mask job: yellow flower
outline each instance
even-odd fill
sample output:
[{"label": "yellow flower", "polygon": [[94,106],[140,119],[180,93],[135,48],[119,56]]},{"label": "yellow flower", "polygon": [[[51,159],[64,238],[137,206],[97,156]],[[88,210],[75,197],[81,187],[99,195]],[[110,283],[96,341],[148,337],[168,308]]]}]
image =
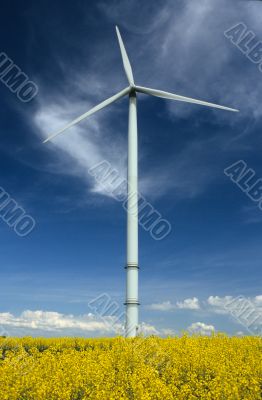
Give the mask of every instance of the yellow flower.
[{"label": "yellow flower", "polygon": [[52,339],[38,338],[34,339],[29,337],[19,339],[15,338],[0,339],[0,400],[140,400],[163,400],[182,399],[192,400],[196,399],[207,400],[261,400],[262,374],[262,339],[258,337],[229,337],[220,334],[209,337],[187,336],[163,339],[157,337],[126,339],[119,337],[111,339],[97,339],[63,338]]}]

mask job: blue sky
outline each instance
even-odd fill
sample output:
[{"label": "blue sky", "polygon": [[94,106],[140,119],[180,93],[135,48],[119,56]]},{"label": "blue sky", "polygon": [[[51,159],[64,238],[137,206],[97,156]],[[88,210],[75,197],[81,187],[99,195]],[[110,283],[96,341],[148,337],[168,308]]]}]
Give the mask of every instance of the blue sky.
[{"label": "blue sky", "polygon": [[247,332],[244,325],[226,312],[223,306],[225,299],[243,295],[261,312],[261,234],[262,214],[257,205],[224,173],[224,169],[240,159],[255,171],[257,179],[262,178],[261,152],[262,148],[261,122],[262,114],[262,71],[224,35],[224,31],[240,22],[254,32],[257,42],[262,40],[261,15],[262,3],[253,1],[147,1],[142,3],[137,1],[52,2],[48,1],[16,2],[16,7],[6,4],[1,13],[1,49],[40,89],[31,102],[23,103],[0,81],[1,117],[0,168],[0,186],[37,222],[34,230],[27,237],[20,237],[4,221],[0,221],[1,248],[0,259],[0,324],[9,334],[21,336],[26,334],[51,336],[64,335],[101,336],[114,334],[108,314],[102,319],[92,313],[88,303],[104,292],[123,309],[125,293],[125,246],[126,214],[121,204],[113,199],[89,174],[88,169],[106,159],[124,179],[126,173],[128,101],[126,97],[96,114],[44,146],[41,141],[54,131],[93,106],[127,86],[115,32],[115,24],[119,26],[132,65],[135,83],[241,109],[238,114],[138,95],[139,157],[140,192],[172,226],[172,232],[163,240],[155,241],[146,230],[140,229],[140,317],[146,332],[164,335],[188,329],[209,332],[214,329],[232,334]]}]

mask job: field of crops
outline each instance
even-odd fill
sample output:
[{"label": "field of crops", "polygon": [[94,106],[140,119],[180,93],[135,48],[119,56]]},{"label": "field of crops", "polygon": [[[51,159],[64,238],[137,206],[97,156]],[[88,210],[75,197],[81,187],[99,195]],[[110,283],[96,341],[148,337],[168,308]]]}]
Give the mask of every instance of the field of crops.
[{"label": "field of crops", "polygon": [[188,337],[162,339],[157,337],[126,339],[122,338],[106,339],[79,339],[65,338],[61,339],[27,338],[20,339],[10,338],[0,340],[0,400],[73,400],[88,399],[111,400],[132,399],[143,400],[156,399],[167,400],[172,399],[251,400],[262,399],[262,339],[257,337],[231,338],[221,335],[210,337]]}]

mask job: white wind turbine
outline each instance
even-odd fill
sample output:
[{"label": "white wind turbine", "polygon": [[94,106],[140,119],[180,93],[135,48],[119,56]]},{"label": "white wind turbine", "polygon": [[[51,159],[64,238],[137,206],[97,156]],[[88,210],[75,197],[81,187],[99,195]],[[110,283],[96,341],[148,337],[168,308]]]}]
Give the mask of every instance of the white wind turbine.
[{"label": "white wind turbine", "polygon": [[134,81],[132,69],[118,28],[116,26],[116,31],[119,43],[124,68],[129,85],[128,87],[102,102],[74,120],[70,123],[44,140],[44,144],[74,125],[124,96],[129,95],[129,111],[128,134],[128,183],[127,228],[127,259],[126,268],[127,272],[126,291],[126,323],[125,327],[126,337],[132,337],[136,336],[138,329],[138,308],[139,304],[138,297],[138,206],[138,160],[137,137],[137,93],[141,93],[166,99],[197,104],[229,111],[237,112],[238,110],[207,102],[174,94],[167,92],[136,85]]}]

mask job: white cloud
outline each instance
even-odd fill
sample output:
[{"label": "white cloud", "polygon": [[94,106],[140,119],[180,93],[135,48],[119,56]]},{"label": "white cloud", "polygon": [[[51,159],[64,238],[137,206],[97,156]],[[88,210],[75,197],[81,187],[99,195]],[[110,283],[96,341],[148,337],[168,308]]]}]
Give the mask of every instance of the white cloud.
[{"label": "white cloud", "polygon": [[161,334],[159,330],[156,329],[153,325],[142,322],[140,325],[139,329],[139,333],[143,333],[142,334],[147,336],[150,335],[159,335]]},{"label": "white cloud", "polygon": [[254,297],[254,301],[257,305],[261,305],[262,307],[262,295],[258,295]]},{"label": "white cloud", "polygon": [[[177,301],[173,303],[169,300],[158,303],[154,303],[145,307],[148,309],[154,311],[165,312],[169,312],[179,310],[199,310],[205,312],[220,314],[228,314],[229,312],[228,306],[236,297],[229,295],[224,296],[210,295],[206,300],[200,301],[197,297],[187,298],[181,301]],[[257,310],[262,310],[262,295],[258,295],[253,297],[245,298],[255,306]]]},{"label": "white cloud", "polygon": [[235,335],[238,336],[242,337],[243,336],[245,335],[243,331],[237,331]]},{"label": "white cloud", "polygon": [[[209,296],[207,300],[207,304],[212,308],[209,310],[219,314],[228,314],[229,310],[227,306],[231,302],[238,298],[238,296],[234,297],[229,295],[224,297],[216,296]],[[246,297],[246,300],[255,307],[258,311],[262,310],[262,295],[258,295],[254,297]]]},{"label": "white cloud", "polygon": [[[115,138],[110,136],[108,128],[105,127],[99,116],[92,116],[89,121],[72,128],[67,132],[45,145],[49,149],[55,153],[57,157],[57,165],[50,164],[49,168],[50,172],[56,173],[61,172],[82,177],[90,186],[93,192],[99,193],[110,197],[110,193],[101,185],[89,174],[88,170],[101,161],[106,160],[111,164],[112,168],[118,171],[120,180],[125,178],[126,164],[126,154],[123,141],[119,135],[115,135]],[[47,135],[66,125],[70,121],[91,107],[90,103],[84,104],[78,99],[76,94],[75,99],[67,102],[58,97],[54,99],[56,105],[43,101],[35,115],[34,122],[39,133],[43,139]],[[63,161],[66,154],[67,160],[66,164]],[[61,167],[59,165],[60,161]]]},{"label": "white cloud", "polygon": [[194,322],[196,323],[192,323],[187,329],[190,333],[194,334],[205,335],[210,335],[215,331],[215,327],[212,325],[208,325],[202,322]]},{"label": "white cloud", "polygon": [[200,306],[198,298],[194,297],[192,298],[188,298],[180,302],[178,301],[174,304],[172,304],[169,300],[161,303],[155,303],[148,306],[147,307],[148,309],[156,311],[173,311],[177,309],[182,309],[195,310],[200,309]]},{"label": "white cloud", "polygon": [[[50,332],[75,330],[88,333],[98,332],[103,333],[110,333],[113,331],[112,326],[114,322],[113,318],[109,316],[101,322],[91,313],[78,316],[74,316],[70,314],[64,314],[52,311],[43,311],[39,310],[33,311],[29,310],[25,310],[17,317],[10,313],[0,313],[0,325],[4,326],[7,331],[9,328],[26,328],[35,331],[40,330]],[[19,332],[19,329],[16,331]]]},{"label": "white cloud", "polygon": [[141,333],[146,336],[151,335],[156,335],[164,337],[168,336],[172,336],[176,335],[176,331],[174,329],[168,328],[157,328],[151,324],[150,324],[143,322],[140,325],[139,333]]},{"label": "white cloud", "polygon": [[177,307],[174,305],[169,301],[165,301],[161,303],[154,303],[146,307],[148,308],[148,309],[156,311],[170,311],[175,309]]},{"label": "white cloud", "polygon": [[222,297],[216,296],[209,296],[206,303],[212,307],[212,311],[219,314],[227,314],[228,312],[228,311],[225,307],[227,303],[231,301],[234,298],[231,296],[226,296]]},{"label": "white cloud", "polygon": [[181,302],[177,302],[176,304],[177,308],[184,309],[188,309],[193,310],[200,309],[200,306],[198,298],[194,297],[192,298],[188,298]]},{"label": "white cloud", "polygon": [[[38,310],[34,311],[30,310],[25,310],[18,316],[13,315],[12,313],[6,312],[0,313],[0,335],[23,336],[27,335],[40,336],[38,335],[48,336],[52,335],[59,336],[73,335],[86,336],[107,336],[124,335],[124,325],[116,317],[108,315],[101,318],[91,313],[76,316],[71,314],[64,314],[53,311],[46,311]],[[154,326],[145,322],[141,322],[139,332],[146,336],[151,335],[158,335],[165,336],[166,332],[165,329],[158,329]]]},{"label": "white cloud", "polygon": [[163,328],[161,331],[162,335],[165,336],[173,336],[177,335],[177,332],[175,330],[168,328]]}]

